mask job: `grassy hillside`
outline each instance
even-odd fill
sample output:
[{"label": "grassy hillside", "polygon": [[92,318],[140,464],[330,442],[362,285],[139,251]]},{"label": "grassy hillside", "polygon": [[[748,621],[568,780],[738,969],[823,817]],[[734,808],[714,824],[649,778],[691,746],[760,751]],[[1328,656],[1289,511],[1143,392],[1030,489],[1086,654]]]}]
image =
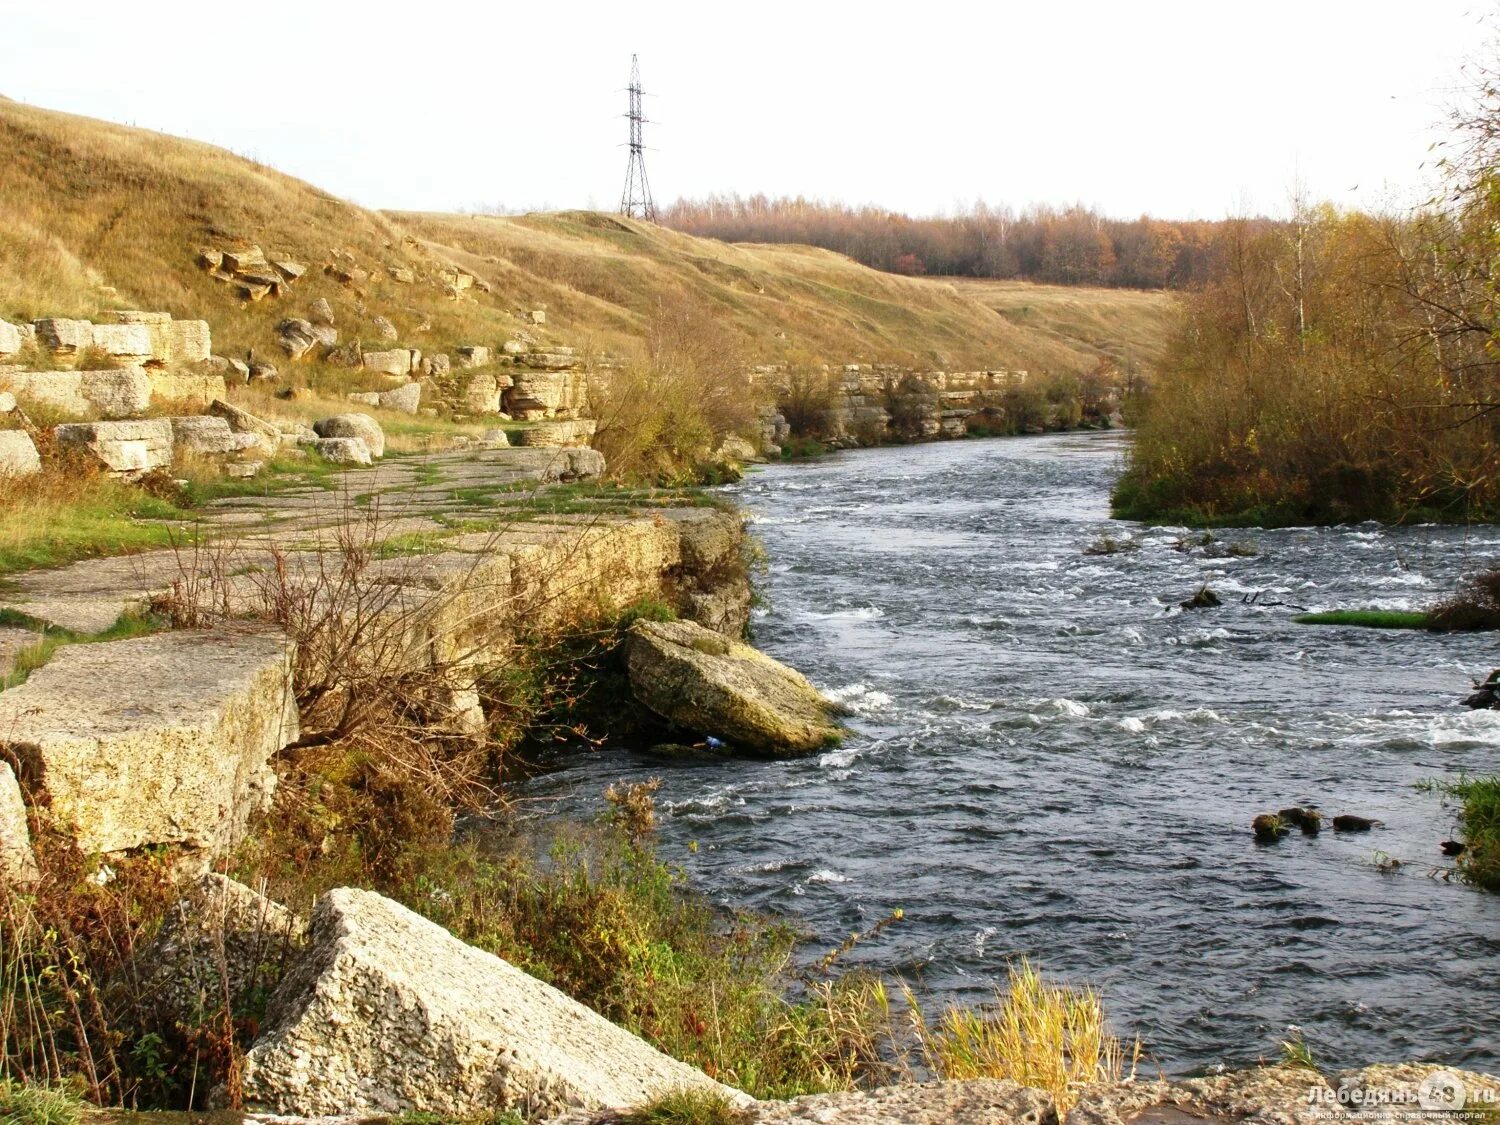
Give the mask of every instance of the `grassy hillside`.
[{"label": "grassy hillside", "polygon": [[1013,324],[1067,348],[1109,358],[1123,370],[1150,376],[1160,365],[1166,340],[1178,314],[1178,298],[1168,291],[1052,285],[1019,280],[957,278],[952,280],[959,293],[997,312]]},{"label": "grassy hillside", "polygon": [[[395,323],[403,344],[439,351],[465,342],[495,344],[522,328],[528,310],[545,307],[549,320],[540,338],[627,353],[637,350],[655,309],[684,299],[705,307],[741,337],[750,361],[885,361],[948,369],[999,366],[1065,374],[1093,367],[1104,331],[1068,328],[1074,316],[1112,325],[1133,296],[1147,309],[1164,299],[1112,290],[1069,290],[1077,304],[1066,317],[1032,316],[992,303],[990,290],[878,273],[831,252],[796,246],[733,246],[603,215],[575,212],[507,218],[374,212],[346,203],[300,181],[212,146],[0,100],[0,317],[27,319],[50,315],[95,317],[112,308],[147,308],[210,321],[218,352],[275,351],[274,325],[322,296],[333,304],[343,338],[379,343],[371,321],[381,315]],[[249,304],[197,266],[199,247],[235,248],[252,244],[310,267],[284,296]],[[457,266],[488,282],[490,291],[451,301],[437,272]],[[369,271],[369,279],[349,289],[321,271],[334,260]],[[1144,319],[1126,335],[1134,348],[1150,326]],[[416,281],[404,285],[389,275],[392,267],[410,270]]]}]

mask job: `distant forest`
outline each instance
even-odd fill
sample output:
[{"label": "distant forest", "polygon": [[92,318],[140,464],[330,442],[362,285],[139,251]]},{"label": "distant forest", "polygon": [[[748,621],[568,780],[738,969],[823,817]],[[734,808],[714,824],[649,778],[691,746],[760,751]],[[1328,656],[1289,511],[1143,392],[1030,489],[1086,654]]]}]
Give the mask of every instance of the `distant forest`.
[{"label": "distant forest", "polygon": [[659,215],[662,224],[686,233],[728,241],[809,244],[842,253],[872,268],[899,274],[1013,278],[1062,284],[1152,288],[1197,288],[1214,276],[1221,256],[1223,221],[1112,220],[1080,205],[1061,209],[1039,207],[1017,214],[1008,208],[977,204],[967,212],[952,217],[916,218],[874,207],[852,207],[803,199],[730,196],[678,201]]}]

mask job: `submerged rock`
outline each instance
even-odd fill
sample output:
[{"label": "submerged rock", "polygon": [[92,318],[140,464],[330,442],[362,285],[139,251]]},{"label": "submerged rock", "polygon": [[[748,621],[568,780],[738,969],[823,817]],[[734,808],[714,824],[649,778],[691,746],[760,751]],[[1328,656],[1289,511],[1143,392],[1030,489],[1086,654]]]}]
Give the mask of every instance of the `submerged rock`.
[{"label": "submerged rock", "polygon": [[650,710],[680,728],[715,737],[744,750],[777,755],[797,755],[815,752],[837,741],[843,732],[833,717],[837,706],[820,694],[801,674],[748,646],[688,621],[637,623],[626,646],[630,680],[635,697]]},{"label": "submerged rock", "polygon": [[1490,673],[1489,677],[1481,683],[1476,684],[1476,691],[1463,701],[1464,705],[1472,709],[1500,709],[1500,669],[1496,669]]},{"label": "submerged rock", "polygon": [[1263,843],[1277,842],[1291,831],[1279,815],[1273,814],[1262,814],[1255,817],[1251,824],[1256,840]]},{"label": "submerged rock", "polygon": [[1181,608],[1188,610],[1206,608],[1216,608],[1222,605],[1221,598],[1208,587],[1204,585],[1190,598],[1180,603]]},{"label": "submerged rock", "polygon": [[1301,807],[1289,807],[1279,811],[1277,815],[1285,825],[1299,829],[1306,835],[1317,835],[1322,827],[1323,814],[1316,809]]},{"label": "submerged rock", "polygon": [[1332,821],[1333,827],[1336,832],[1364,832],[1369,831],[1376,826],[1383,826],[1380,821],[1352,815],[1340,815],[1334,817]]},{"label": "submerged rock", "polygon": [[307,951],[273,994],[264,1031],[244,1060],[243,1089],[246,1108],[298,1115],[425,1113],[475,1118],[514,1108],[540,1119],[569,1108],[599,1109],[639,1105],[684,1088],[714,1093],[737,1105],[750,1104],[747,1096],[666,1055],[577,1002],[498,957],[461,942],[436,924],[373,892],[341,888],[322,897],[313,916]]}]

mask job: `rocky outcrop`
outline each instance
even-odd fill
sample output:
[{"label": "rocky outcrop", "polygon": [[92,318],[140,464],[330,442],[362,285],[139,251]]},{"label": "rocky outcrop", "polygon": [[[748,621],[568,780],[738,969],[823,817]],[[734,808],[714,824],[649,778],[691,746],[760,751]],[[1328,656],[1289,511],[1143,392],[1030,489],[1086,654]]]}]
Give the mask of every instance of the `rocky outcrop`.
[{"label": "rocky outcrop", "polygon": [[514,372],[512,387],[505,391],[503,399],[505,410],[513,417],[525,420],[577,417],[588,406],[586,379],[580,371],[530,371]]},{"label": "rocky outcrop", "polygon": [[520,432],[519,442],[523,447],[566,448],[587,446],[595,433],[597,424],[593,419],[536,422]]},{"label": "rocky outcrop", "polygon": [[280,297],[287,286],[304,275],[307,266],[284,256],[269,258],[259,246],[251,245],[227,250],[210,247],[200,248],[197,261],[214,279],[229,285],[238,297],[251,301],[258,301],[268,296]]},{"label": "rocky outcrop", "polygon": [[84,445],[110,472],[129,477],[169,466],[172,462],[174,442],[172,425],[166,418],[149,420],[67,424],[55,427],[54,434],[60,445]]},{"label": "rocky outcrop", "polygon": [[689,732],[712,736],[745,751],[782,756],[812,753],[838,741],[842,730],[833,719],[834,707],[801,674],[748,646],[690,622],[642,622],[635,625],[626,647],[631,688],[638,701],[671,724]]},{"label": "rocky outcrop", "polygon": [[40,471],[41,463],[38,451],[32,439],[25,430],[0,430],[0,478],[28,476]]},{"label": "rocky outcrop", "polygon": [[69,835],[85,853],[109,854],[162,844],[183,848],[206,860],[243,841],[250,815],[268,805],[276,781],[271,758],[296,737],[299,722],[291,691],[290,652],[285,638],[276,634],[181,631],[103,644],[65,646],[22,685],[0,693],[0,748],[20,764],[28,791],[45,795],[52,825]]},{"label": "rocky outcrop", "polygon": [[743,1104],[749,1099],[662,1053],[582,1005],[499,958],[461,942],[437,925],[372,892],[340,888],[322,898],[313,916],[307,952],[274,993],[263,1033],[244,1059],[243,1090],[246,1104],[254,1109],[303,1115],[423,1112],[457,1116],[481,1115],[514,1108],[538,1116],[572,1107],[604,1108],[638,1105],[682,1088],[714,1091]]},{"label": "rocky outcrop", "polygon": [[372,457],[379,458],[384,455],[385,437],[379,423],[369,415],[357,413],[347,413],[316,421],[312,427],[319,438],[350,438],[362,441]]}]

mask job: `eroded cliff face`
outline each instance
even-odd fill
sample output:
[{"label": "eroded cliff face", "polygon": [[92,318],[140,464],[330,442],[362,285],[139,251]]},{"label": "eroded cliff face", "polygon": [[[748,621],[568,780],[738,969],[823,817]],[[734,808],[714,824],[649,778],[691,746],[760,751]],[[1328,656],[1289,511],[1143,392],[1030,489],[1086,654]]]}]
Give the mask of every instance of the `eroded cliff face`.
[{"label": "eroded cliff face", "polygon": [[812,437],[836,448],[961,438],[971,433],[1035,433],[1086,426],[1118,424],[1123,391],[1103,378],[1080,383],[1078,387],[1042,386],[1024,370],[998,369],[962,372],[922,371],[885,364],[850,364],[843,367],[796,371],[785,365],[756,367],[751,380],[765,388],[778,406],[763,416],[761,442],[766,448],[780,447],[791,437]]}]

